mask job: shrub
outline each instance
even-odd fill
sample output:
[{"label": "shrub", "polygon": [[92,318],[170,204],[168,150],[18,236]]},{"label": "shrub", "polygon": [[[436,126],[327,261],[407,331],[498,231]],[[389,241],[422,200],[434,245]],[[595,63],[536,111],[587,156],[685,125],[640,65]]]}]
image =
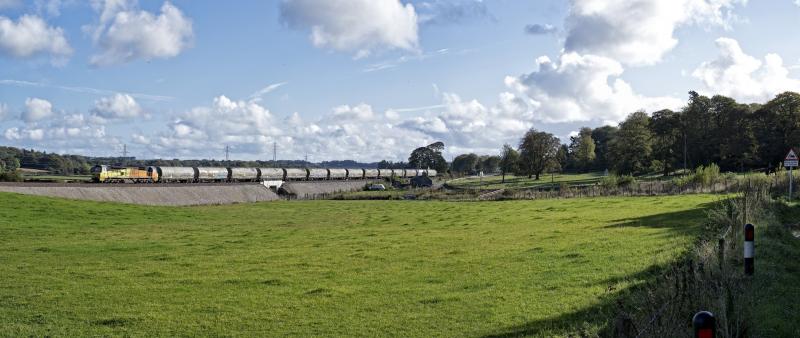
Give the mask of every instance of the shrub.
[{"label": "shrub", "polygon": [[618,178],[617,183],[618,186],[629,186],[635,183],[636,183],[636,179],[631,175],[623,175]]},{"label": "shrub", "polygon": [[13,182],[22,182],[23,178],[21,174],[17,171],[7,171],[3,173],[0,173],[0,181]]},{"label": "shrub", "polygon": [[610,189],[617,187],[619,177],[617,175],[611,174],[613,175],[604,176],[600,183],[603,188]]}]

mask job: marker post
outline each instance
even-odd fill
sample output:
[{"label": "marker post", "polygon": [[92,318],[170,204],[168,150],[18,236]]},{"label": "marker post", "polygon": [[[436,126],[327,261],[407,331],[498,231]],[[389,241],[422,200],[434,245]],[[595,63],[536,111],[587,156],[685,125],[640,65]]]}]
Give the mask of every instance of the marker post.
[{"label": "marker post", "polygon": [[700,311],[694,315],[692,322],[693,323],[694,337],[697,338],[716,338],[716,321],[714,316],[711,312],[705,311]]},{"label": "marker post", "polygon": [[754,273],[754,225],[747,223],[744,228],[745,237],[744,248],[744,254],[745,274],[751,277]]}]

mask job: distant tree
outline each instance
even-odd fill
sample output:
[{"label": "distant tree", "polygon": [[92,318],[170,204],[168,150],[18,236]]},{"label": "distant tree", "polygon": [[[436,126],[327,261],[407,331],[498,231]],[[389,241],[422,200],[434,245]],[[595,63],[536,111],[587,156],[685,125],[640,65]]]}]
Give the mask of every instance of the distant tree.
[{"label": "distant tree", "polygon": [[610,148],[610,144],[614,137],[617,131],[617,127],[613,126],[604,126],[592,130],[592,138],[595,143],[595,153],[596,155],[594,163],[594,168],[600,170],[608,169],[611,167],[609,159]]},{"label": "distant tree", "polygon": [[561,171],[566,170],[569,166],[570,160],[571,162],[569,151],[569,146],[563,143],[559,148],[559,149],[556,155],[556,159],[555,161],[558,165],[554,171]]},{"label": "distant tree", "polygon": [[481,159],[481,170],[485,173],[493,173],[498,172],[501,159],[500,156],[493,155],[491,156],[486,156]]},{"label": "distant tree", "polygon": [[596,145],[592,137],[592,128],[585,127],[580,130],[579,135],[571,137],[571,142],[569,149],[576,168],[580,171],[588,171],[596,158],[596,152],[595,154]]},{"label": "distant tree", "polygon": [[652,147],[653,151],[653,158],[659,161],[662,166],[662,174],[666,176],[675,169],[681,160],[683,152],[683,142],[681,126],[680,115],[668,109],[653,112],[651,120],[650,127],[653,137]]},{"label": "distant tree", "polygon": [[518,164],[519,158],[519,154],[512,146],[508,144],[504,144],[500,158],[500,162],[499,165],[502,176],[502,183],[505,183],[505,177],[507,173],[513,173],[517,171]]},{"label": "distant tree", "polygon": [[451,170],[462,174],[469,173],[473,172],[478,164],[479,158],[476,154],[472,153],[468,154],[464,154],[456,156],[453,161],[451,166]]},{"label": "distant tree", "polygon": [[652,133],[649,128],[650,118],[644,111],[639,111],[630,115],[620,124],[619,129],[611,145],[611,151],[613,167],[618,174],[641,174],[646,172],[650,167],[652,156]]},{"label": "distant tree", "polygon": [[532,127],[524,136],[520,142],[520,170],[530,177],[534,176],[537,181],[540,177],[541,173],[557,164],[555,160],[560,146],[559,139],[549,133],[538,131]]},{"label": "distant tree", "polygon": [[440,142],[436,142],[425,147],[419,147],[412,152],[409,158],[409,166],[413,168],[424,169],[430,168],[438,171],[439,172],[445,172],[447,169],[447,165],[446,161],[442,155],[442,151],[444,150],[444,143]]}]

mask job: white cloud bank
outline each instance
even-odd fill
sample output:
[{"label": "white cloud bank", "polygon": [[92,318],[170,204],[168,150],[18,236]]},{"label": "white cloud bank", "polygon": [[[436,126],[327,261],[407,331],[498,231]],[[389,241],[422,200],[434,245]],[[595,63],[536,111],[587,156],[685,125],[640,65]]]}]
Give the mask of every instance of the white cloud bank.
[{"label": "white cloud bank", "polygon": [[702,63],[691,75],[700,80],[705,87],[704,93],[726,95],[745,102],[764,102],[785,91],[800,91],[800,80],[789,77],[789,69],[783,64],[783,60],[779,55],[770,53],[765,56],[763,62],[756,58],[745,53],[736,40],[728,38],[718,38],[716,43],[720,53],[717,59]]},{"label": "white cloud bank", "polygon": [[634,111],[642,109],[649,111],[666,108],[676,109],[682,104],[682,100],[669,97],[647,97],[637,94],[630,85],[619,77],[623,72],[622,64],[612,59],[594,55],[581,55],[573,52],[562,54],[559,60],[554,62],[547,57],[537,58],[537,71],[517,77],[507,77],[506,84],[528,95],[535,109],[536,119],[546,123],[553,123],[587,121],[599,121],[605,123],[614,123],[621,120]]},{"label": "white cloud bank", "polygon": [[42,54],[47,54],[53,57],[54,60],[59,60],[66,59],[73,52],[65,36],[64,32],[61,28],[48,26],[46,22],[38,16],[32,15],[23,15],[16,22],[4,16],[0,16],[0,53],[13,57],[20,58],[27,58]]},{"label": "white cloud bank", "polygon": [[101,66],[128,62],[138,59],[143,59],[147,60],[159,58],[164,59],[174,57],[191,46],[193,38],[193,30],[192,21],[188,18],[176,7],[169,2],[165,2],[161,7],[158,15],[138,9],[136,1],[130,0],[94,0],[93,6],[100,14],[99,23],[95,26],[85,28],[92,33],[93,41],[103,52],[91,56],[90,63]]},{"label": "white cloud bank", "polygon": [[398,0],[283,0],[280,6],[280,19],[292,29],[310,29],[310,39],[315,47],[356,53],[356,57],[365,57],[377,49],[393,49],[416,50],[418,46],[418,19],[413,4],[404,4]]},{"label": "white cloud bank", "polygon": [[718,25],[726,27],[734,17],[732,10],[738,4],[744,4],[747,0],[573,0],[569,16],[566,20],[567,34],[564,47],[567,52],[577,52],[583,54],[592,54],[612,58],[624,64],[635,65],[651,65],[661,61],[662,56],[678,44],[678,39],[674,37],[675,30],[682,26],[695,24]]}]

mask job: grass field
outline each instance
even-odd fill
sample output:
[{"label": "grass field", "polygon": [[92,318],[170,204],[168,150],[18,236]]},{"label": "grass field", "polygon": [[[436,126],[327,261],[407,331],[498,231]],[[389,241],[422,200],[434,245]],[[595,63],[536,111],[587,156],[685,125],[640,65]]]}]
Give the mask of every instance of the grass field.
[{"label": "grass field", "polygon": [[469,177],[452,180],[447,183],[456,187],[477,189],[481,189],[522,188],[532,188],[556,185],[566,183],[571,185],[588,184],[592,184],[600,181],[603,177],[603,172],[590,172],[592,173],[570,174],[572,173],[556,174],[545,174],[541,175],[539,180],[525,176],[506,175],[504,184],[501,175],[491,176],[486,176],[481,179],[477,177]]},{"label": "grass field", "polygon": [[109,335],[163,336],[251,335],[260,336],[495,336],[512,335],[557,336],[576,332],[595,333],[609,318],[605,311],[630,287],[652,277],[652,272],[688,248],[700,231],[705,209],[719,197],[707,195],[466,203],[394,201],[311,201],[204,207],[153,207],[73,201],[0,193],[0,336],[86,336]]}]

